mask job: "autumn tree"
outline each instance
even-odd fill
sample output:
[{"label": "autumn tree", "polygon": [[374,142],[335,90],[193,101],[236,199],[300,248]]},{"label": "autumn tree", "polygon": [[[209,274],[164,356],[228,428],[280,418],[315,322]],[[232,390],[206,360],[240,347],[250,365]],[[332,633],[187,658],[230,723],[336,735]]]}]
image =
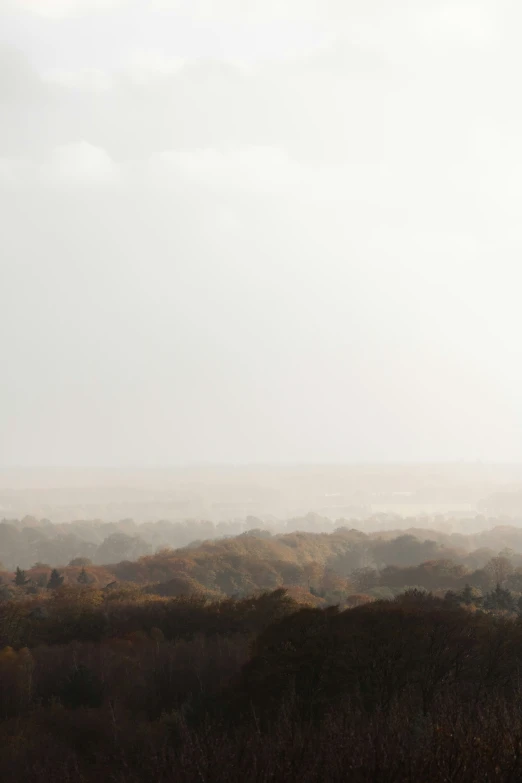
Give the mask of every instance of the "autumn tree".
[{"label": "autumn tree", "polygon": [[356,569],[351,575],[351,579],[358,590],[363,591],[370,589],[379,585],[380,581],[380,577],[379,573],[376,569],[369,567],[363,567],[365,568]]},{"label": "autumn tree", "polygon": [[506,587],[511,590],[522,593],[522,568],[517,568],[509,575],[506,581]]},{"label": "autumn tree", "polygon": [[27,648],[23,648],[18,651],[7,645],[0,651],[0,715],[2,719],[11,716],[17,715],[30,704],[32,693],[32,676],[34,663],[31,653]]},{"label": "autumn tree", "polygon": [[488,563],[485,565],[484,569],[488,574],[493,584],[498,585],[503,585],[513,570],[513,566],[510,560],[504,556],[499,556],[490,559]]},{"label": "autumn tree", "polygon": [[314,561],[303,564],[303,576],[307,586],[312,594],[314,594],[313,590],[316,589],[316,585],[320,582],[323,570],[320,564]]},{"label": "autumn tree", "polygon": [[79,707],[99,707],[103,700],[103,684],[93,671],[83,664],[80,664],[73,667],[63,687],[61,695],[61,699],[64,704],[71,709],[75,709]]}]

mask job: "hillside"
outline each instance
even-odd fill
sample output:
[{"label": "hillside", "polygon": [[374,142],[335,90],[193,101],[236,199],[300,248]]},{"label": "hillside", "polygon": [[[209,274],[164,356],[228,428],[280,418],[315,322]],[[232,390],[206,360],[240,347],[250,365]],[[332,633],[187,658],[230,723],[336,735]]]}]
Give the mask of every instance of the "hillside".
[{"label": "hillside", "polygon": [[[253,530],[238,536],[207,541],[178,549],[162,548],[154,554],[147,554],[99,565],[84,557],[77,557],[57,569],[63,584],[75,585],[80,581],[102,589],[110,583],[131,584],[143,592],[165,596],[197,595],[211,597],[243,597],[262,591],[286,588],[297,600],[318,605],[337,604],[347,605],[356,596],[365,595],[367,600],[393,597],[398,591],[412,587],[438,591],[442,596],[446,590],[461,591],[467,584],[485,594],[500,582],[518,595],[522,590],[522,530],[504,526],[470,536],[444,534],[436,531],[415,529],[403,532],[366,533],[341,527],[332,533],[297,532],[275,535],[263,530]],[[26,589],[36,594],[46,589],[52,570],[51,564],[39,562],[25,571]],[[15,593],[14,571],[5,570],[1,575],[3,593],[7,598]]]}]

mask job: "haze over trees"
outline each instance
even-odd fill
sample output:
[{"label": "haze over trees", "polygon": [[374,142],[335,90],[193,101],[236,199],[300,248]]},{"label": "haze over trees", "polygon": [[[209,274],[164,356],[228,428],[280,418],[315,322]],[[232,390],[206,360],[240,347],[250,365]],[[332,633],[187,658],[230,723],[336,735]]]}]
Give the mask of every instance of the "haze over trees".
[{"label": "haze over trees", "polygon": [[[237,598],[265,590],[285,588],[298,600],[305,598],[317,605],[336,604],[347,605],[354,601],[354,594],[368,599],[389,598],[406,589],[434,591],[441,596],[447,591],[477,590],[482,597],[498,586],[514,592],[514,601],[522,591],[522,533],[520,528],[504,525],[468,536],[414,528],[405,530],[366,533],[344,525],[329,533],[296,532],[280,534],[261,529],[253,529],[236,536],[198,542],[176,549],[168,546],[158,547],[154,554],[149,550],[134,561],[128,557],[128,551],[136,551],[136,540],[126,534],[112,534],[97,551],[110,554],[110,560],[100,563],[85,556],[77,555],[65,563],[36,561],[27,569],[15,566],[12,573],[4,566],[0,573],[4,597],[17,588],[25,588],[34,594],[43,589],[55,590],[62,585],[94,585],[101,587],[111,582],[139,585],[141,590],[163,596],[198,595],[216,598],[228,596]],[[81,522],[83,531],[90,526]],[[56,552],[64,552],[59,545]]]},{"label": "haze over trees", "polygon": [[[189,783],[201,776],[210,783],[284,781],[345,781],[348,768],[360,782],[379,780],[446,782],[451,775],[467,782],[516,780],[522,773],[518,743],[520,695],[514,678],[522,642],[522,529],[514,524],[497,524],[488,530],[478,518],[474,533],[464,534],[458,519],[434,518],[435,528],[422,528],[422,521],[381,516],[369,520],[367,531],[313,514],[278,523],[285,532],[263,528],[262,520],[241,520],[239,535],[226,535],[209,521],[198,525],[213,536],[181,547],[154,546],[159,535],[182,536],[199,524],[77,522],[59,525],[33,519],[0,523],[5,565],[0,571],[0,773],[5,780],[90,782],[109,779],[184,781]],[[26,544],[34,563],[6,567],[11,557],[23,553]],[[379,519],[385,522],[385,530],[373,530]]]},{"label": "haze over trees", "polygon": [[0,783],[522,783],[522,265],[522,110],[517,99],[522,68],[522,3],[502,0],[0,0]]},{"label": "haze over trees", "polygon": [[202,774],[209,783],[276,780],[344,781],[350,768],[359,780],[446,781],[452,774],[465,781],[517,779],[522,772],[518,743],[520,694],[513,682],[522,643],[522,615],[512,592],[499,584],[483,596],[471,586],[439,596],[419,588],[408,588],[389,601],[356,595],[343,611],[336,605],[317,606],[314,589],[293,598],[283,588],[239,598],[218,598],[198,593],[167,597],[138,584],[113,582],[103,588],[72,583],[36,591],[19,584],[14,595],[0,598],[0,771],[4,779],[91,781],[121,776],[135,780],[192,781]]}]

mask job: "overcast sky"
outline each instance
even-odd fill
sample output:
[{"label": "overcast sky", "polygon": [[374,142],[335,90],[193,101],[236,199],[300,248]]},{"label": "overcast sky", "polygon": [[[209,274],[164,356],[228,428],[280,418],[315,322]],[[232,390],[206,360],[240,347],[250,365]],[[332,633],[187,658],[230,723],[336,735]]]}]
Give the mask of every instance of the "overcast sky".
[{"label": "overcast sky", "polygon": [[516,2],[345,0],[0,0],[0,465],[163,465],[200,462],[320,462],[384,460],[522,460],[522,111],[520,98],[522,10]]}]

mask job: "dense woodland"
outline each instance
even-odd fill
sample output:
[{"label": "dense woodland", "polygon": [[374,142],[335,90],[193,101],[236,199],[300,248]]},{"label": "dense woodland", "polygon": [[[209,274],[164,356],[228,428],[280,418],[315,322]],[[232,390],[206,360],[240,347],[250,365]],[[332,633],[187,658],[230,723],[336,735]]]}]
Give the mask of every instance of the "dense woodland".
[{"label": "dense woodland", "polygon": [[516,521],[480,515],[465,519],[438,515],[403,518],[394,514],[376,514],[367,518],[334,519],[315,513],[309,513],[303,516],[280,519],[270,517],[262,519],[252,516],[230,519],[215,523],[206,519],[190,519],[179,521],[160,520],[138,524],[132,519],[122,519],[117,522],[78,519],[74,522],[55,524],[48,520],[27,516],[22,519],[3,519],[0,523],[0,561],[6,569],[29,568],[36,562],[48,563],[52,566],[63,566],[76,557],[86,557],[97,565],[137,559],[142,556],[152,554],[162,547],[177,548],[196,545],[205,541],[234,537],[256,529],[275,536],[298,532],[319,533],[332,533],[341,528],[362,531],[374,539],[396,537],[402,532],[408,531],[424,540],[428,538],[444,545],[447,549],[467,552],[486,547],[496,552],[506,546],[522,552],[522,535]]},{"label": "dense woodland", "polygon": [[[269,530],[253,529],[236,536],[204,541],[192,541],[190,545],[176,549],[162,545],[152,554],[150,545],[140,556],[139,538],[119,530],[112,531],[97,549],[98,558],[92,559],[80,549],[69,548],[66,559],[60,559],[67,532],[45,540],[45,544],[28,553],[42,557],[31,561],[29,555],[14,561],[17,550],[1,548],[2,558],[11,564],[0,569],[0,596],[17,601],[22,593],[46,601],[47,587],[85,585],[104,588],[111,583],[146,594],[169,596],[200,595],[214,600],[226,597],[240,598],[262,591],[284,588],[299,601],[314,601],[317,606],[351,603],[356,595],[363,594],[369,600],[392,598],[406,589],[415,588],[434,591],[440,598],[447,590],[460,591],[468,585],[483,595],[500,584],[519,596],[522,592],[522,528],[504,525],[473,535],[459,535],[415,528],[369,534],[343,525],[330,534],[301,531],[272,535]],[[19,548],[27,538],[42,541],[33,534],[42,528],[3,523],[0,527],[0,540],[14,541]],[[77,523],[72,528],[100,530],[97,523]]]},{"label": "dense woodland", "polygon": [[376,535],[342,527],[330,534],[298,532],[274,536],[262,530],[104,565],[79,556],[62,567],[43,564],[3,571],[0,592],[0,776],[7,781],[217,781],[423,781],[516,781],[522,777],[522,717],[519,673],[522,667],[522,557],[517,549],[522,530],[505,527],[474,537],[453,537],[422,530]]}]

